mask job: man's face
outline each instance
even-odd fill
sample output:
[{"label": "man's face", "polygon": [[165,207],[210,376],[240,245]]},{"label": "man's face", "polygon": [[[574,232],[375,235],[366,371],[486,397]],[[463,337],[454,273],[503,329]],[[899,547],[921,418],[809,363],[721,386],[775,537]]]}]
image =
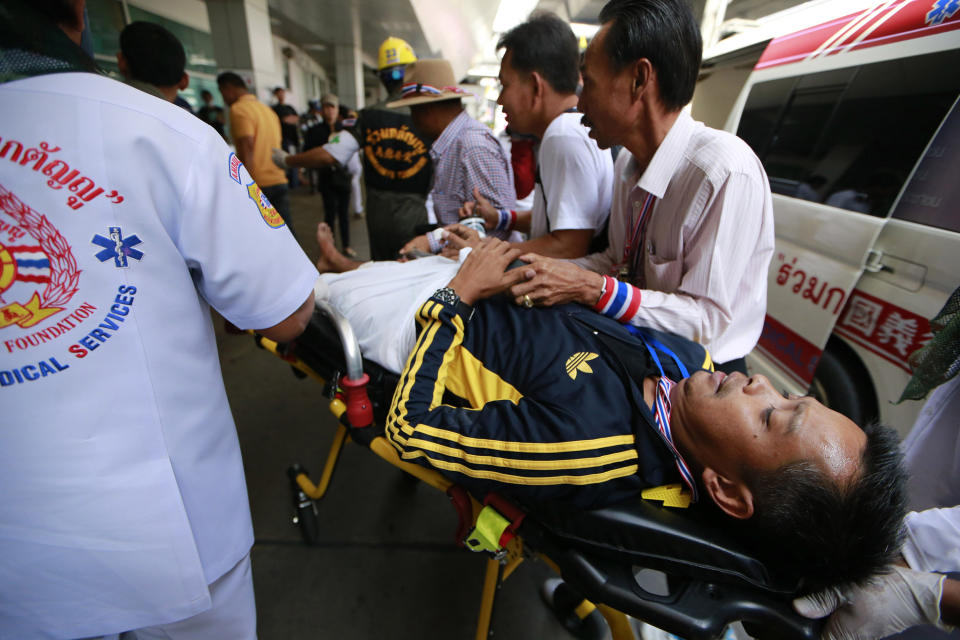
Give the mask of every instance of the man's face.
[{"label": "man's face", "polygon": [[410,106],[410,113],[412,122],[415,130],[421,135],[430,140],[435,140],[443,133],[444,127],[439,125],[436,113],[435,104],[429,102]]},{"label": "man's face", "polygon": [[339,113],[337,106],[330,104],[323,104],[321,108],[321,115],[325,123],[329,125],[335,122]]},{"label": "man's face", "polygon": [[221,84],[218,87],[224,102],[228,106],[233,104],[239,96],[238,88],[229,85]]},{"label": "man's face", "polygon": [[508,48],[501,62],[499,77],[501,88],[497,103],[501,105],[511,131],[522,134],[531,133],[528,122],[533,107],[534,85],[531,74],[518,72],[512,65],[512,53]]},{"label": "man's face", "polygon": [[788,463],[805,460],[815,463],[831,478],[841,482],[856,475],[866,440],[864,432],[848,418],[827,408],[811,397],[799,396],[785,397],[772,386],[768,379],[760,375],[749,377],[739,373],[729,375],[699,371],[676,385],[671,396],[673,405],[671,423],[678,448],[698,467],[711,468],[732,481],[743,481],[745,470],[772,471]]},{"label": "man's face", "polygon": [[285,99],[285,90],[281,89],[276,89],[274,95],[278,103],[279,104],[283,104]]},{"label": "man's face", "polygon": [[630,107],[633,81],[629,64],[619,72],[613,72],[604,44],[611,22],[604,25],[591,42],[586,51],[581,71],[583,85],[578,106],[579,111],[584,114],[582,124],[591,128],[590,137],[594,138],[600,148],[605,149],[622,141],[622,132],[632,125],[628,113]]}]

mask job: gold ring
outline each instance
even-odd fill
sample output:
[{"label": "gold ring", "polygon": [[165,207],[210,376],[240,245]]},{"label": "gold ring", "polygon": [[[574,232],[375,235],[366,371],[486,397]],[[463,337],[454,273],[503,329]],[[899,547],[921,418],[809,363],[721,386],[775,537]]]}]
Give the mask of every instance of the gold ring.
[{"label": "gold ring", "polygon": [[531,308],[535,305],[534,304],[532,300],[529,296],[525,294],[522,298],[523,306],[527,308]]}]

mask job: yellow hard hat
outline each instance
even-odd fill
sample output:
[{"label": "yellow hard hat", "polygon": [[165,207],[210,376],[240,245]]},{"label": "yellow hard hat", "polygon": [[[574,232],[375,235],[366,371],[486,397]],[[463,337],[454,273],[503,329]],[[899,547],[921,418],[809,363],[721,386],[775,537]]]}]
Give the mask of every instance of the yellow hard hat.
[{"label": "yellow hard hat", "polygon": [[392,66],[409,64],[418,60],[411,46],[405,40],[395,37],[388,37],[380,46],[378,54],[378,71]]}]

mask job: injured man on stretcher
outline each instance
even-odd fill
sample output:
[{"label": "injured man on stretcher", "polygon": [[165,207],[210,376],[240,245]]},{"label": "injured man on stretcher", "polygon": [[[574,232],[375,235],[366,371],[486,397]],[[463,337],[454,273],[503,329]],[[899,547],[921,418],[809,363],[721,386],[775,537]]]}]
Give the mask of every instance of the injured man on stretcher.
[{"label": "injured man on stretcher", "polygon": [[[713,372],[709,355],[702,346],[678,336],[625,326],[579,305],[527,309],[499,294],[522,279],[521,271],[508,268],[521,252],[498,240],[487,240],[456,262],[435,256],[406,263],[378,263],[325,280],[327,289],[319,291],[346,312],[366,358],[372,345],[406,359],[385,426],[387,438],[405,460],[433,467],[480,498],[492,490],[526,504],[558,500],[590,509],[638,499],[644,489],[679,483],[695,509],[709,511],[778,568],[804,578],[805,590],[864,580],[885,567],[899,552],[905,508],[905,479],[895,432],[878,424],[862,428],[809,397],[782,395],[765,377]],[[466,407],[444,404],[445,393],[461,398]]]}]

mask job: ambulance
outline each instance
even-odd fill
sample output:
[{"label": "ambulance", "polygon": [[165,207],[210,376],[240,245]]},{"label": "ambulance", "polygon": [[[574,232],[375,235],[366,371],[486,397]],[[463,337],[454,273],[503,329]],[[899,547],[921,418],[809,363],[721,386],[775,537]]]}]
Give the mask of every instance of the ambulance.
[{"label": "ambulance", "polygon": [[[914,400],[896,404],[911,374],[910,356],[931,339],[930,322],[960,281],[960,0],[888,0],[882,4],[774,39],[753,48],[755,63],[744,71],[743,52],[724,61],[706,59],[694,103],[694,116],[705,95],[735,95],[724,127],[749,143],[765,166],[774,196],[776,247],[769,271],[767,316],[759,344],[747,358],[749,370],[767,375],[778,387],[794,393],[810,393],[861,423],[877,418],[906,434],[923,404]],[[731,91],[739,74],[743,88],[737,95]]]}]

